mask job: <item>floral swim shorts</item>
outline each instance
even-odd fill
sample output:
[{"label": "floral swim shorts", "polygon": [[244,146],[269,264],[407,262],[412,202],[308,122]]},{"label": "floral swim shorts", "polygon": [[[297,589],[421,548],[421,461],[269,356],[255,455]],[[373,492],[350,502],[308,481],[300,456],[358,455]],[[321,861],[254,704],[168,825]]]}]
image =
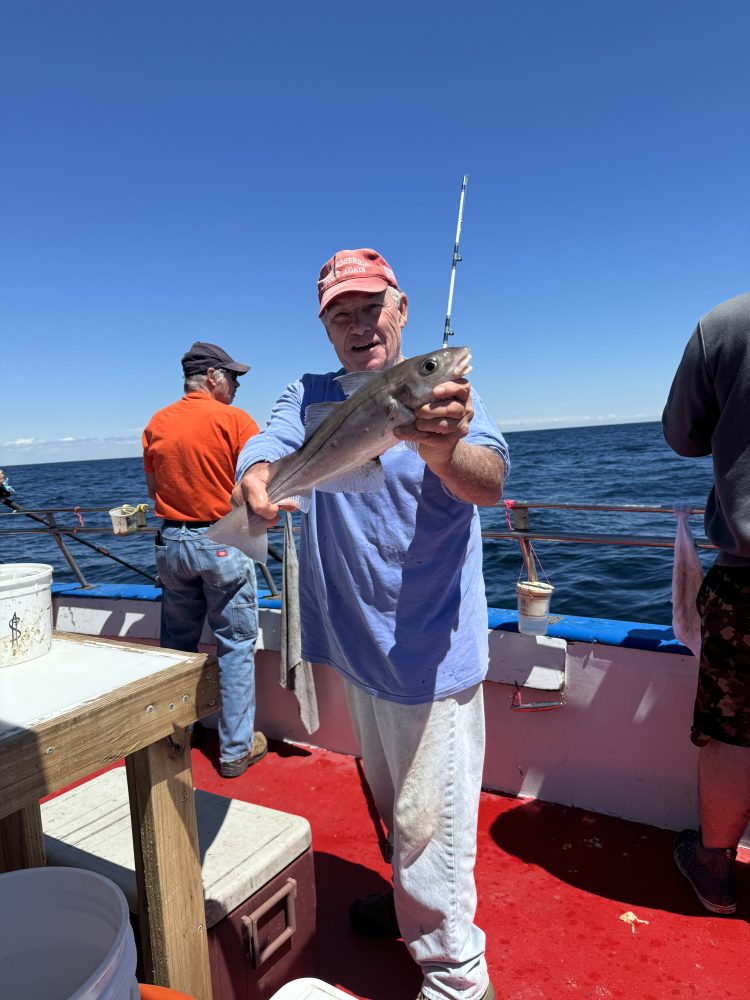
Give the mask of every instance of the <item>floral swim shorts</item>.
[{"label": "floral swim shorts", "polygon": [[696,746],[703,746],[712,738],[724,743],[740,746],[750,746],[750,567],[713,566],[705,576],[696,601],[701,620],[701,655],[691,739]]}]

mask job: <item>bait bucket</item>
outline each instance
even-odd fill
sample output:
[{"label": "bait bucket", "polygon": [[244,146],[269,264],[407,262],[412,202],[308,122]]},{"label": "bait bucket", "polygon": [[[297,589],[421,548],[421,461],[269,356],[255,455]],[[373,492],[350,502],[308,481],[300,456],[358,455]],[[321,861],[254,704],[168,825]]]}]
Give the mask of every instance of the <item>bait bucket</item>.
[{"label": "bait bucket", "polygon": [[46,867],[21,870],[0,875],[0,962],[3,996],[39,1000],[139,1000],[139,988],[135,978],[137,955],[126,898],[117,885],[99,874],[76,868]]},{"label": "bait bucket", "polygon": [[45,654],[50,651],[52,638],[52,613],[51,584],[53,569],[51,565],[30,563],[10,563],[0,566],[0,667],[18,664]]}]

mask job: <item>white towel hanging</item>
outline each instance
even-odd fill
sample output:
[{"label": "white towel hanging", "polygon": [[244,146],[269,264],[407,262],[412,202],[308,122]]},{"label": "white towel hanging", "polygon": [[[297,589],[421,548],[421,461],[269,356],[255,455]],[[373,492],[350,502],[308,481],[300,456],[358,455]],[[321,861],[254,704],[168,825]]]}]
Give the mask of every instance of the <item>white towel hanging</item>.
[{"label": "white towel hanging", "polygon": [[689,648],[697,658],[700,654],[701,639],[700,628],[700,617],[696,608],[696,600],[703,578],[703,572],[688,521],[689,504],[679,503],[674,506],[677,523],[675,542],[672,587],[672,602],[673,606],[672,625],[674,634],[681,643]]}]

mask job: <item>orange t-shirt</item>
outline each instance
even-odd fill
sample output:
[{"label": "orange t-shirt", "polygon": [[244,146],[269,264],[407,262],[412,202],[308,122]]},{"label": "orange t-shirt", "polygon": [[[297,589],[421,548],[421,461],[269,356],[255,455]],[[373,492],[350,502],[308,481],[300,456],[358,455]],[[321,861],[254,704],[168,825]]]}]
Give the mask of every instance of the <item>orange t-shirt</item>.
[{"label": "orange t-shirt", "polygon": [[155,493],[154,515],[165,519],[206,521],[218,519],[230,511],[230,495],[234,485],[236,464],[240,451],[249,438],[259,432],[259,427],[247,413],[240,409],[217,401],[204,392],[189,392],[178,401],[157,412],[150,420],[142,435],[145,471],[154,477]]}]

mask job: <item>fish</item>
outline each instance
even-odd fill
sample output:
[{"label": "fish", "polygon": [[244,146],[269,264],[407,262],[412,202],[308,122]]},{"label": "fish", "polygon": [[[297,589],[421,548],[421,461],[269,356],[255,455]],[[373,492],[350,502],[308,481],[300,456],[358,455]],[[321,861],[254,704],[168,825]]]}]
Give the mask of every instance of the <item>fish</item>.
[{"label": "fish", "polygon": [[[393,431],[414,424],[416,409],[433,399],[433,389],[439,384],[468,375],[471,371],[471,352],[466,346],[442,349],[408,359],[381,371],[349,372],[335,378],[347,398],[343,402],[310,403],[305,409],[305,439],[300,448],[270,465],[268,496],[271,503],[292,502],[304,513],[309,512],[312,490],[328,492],[365,492],[380,489],[385,481],[379,456],[401,441]],[[255,515],[247,505],[240,505],[211,526],[204,536],[219,544],[237,547],[257,562],[265,563],[267,556],[267,522]]]}]

